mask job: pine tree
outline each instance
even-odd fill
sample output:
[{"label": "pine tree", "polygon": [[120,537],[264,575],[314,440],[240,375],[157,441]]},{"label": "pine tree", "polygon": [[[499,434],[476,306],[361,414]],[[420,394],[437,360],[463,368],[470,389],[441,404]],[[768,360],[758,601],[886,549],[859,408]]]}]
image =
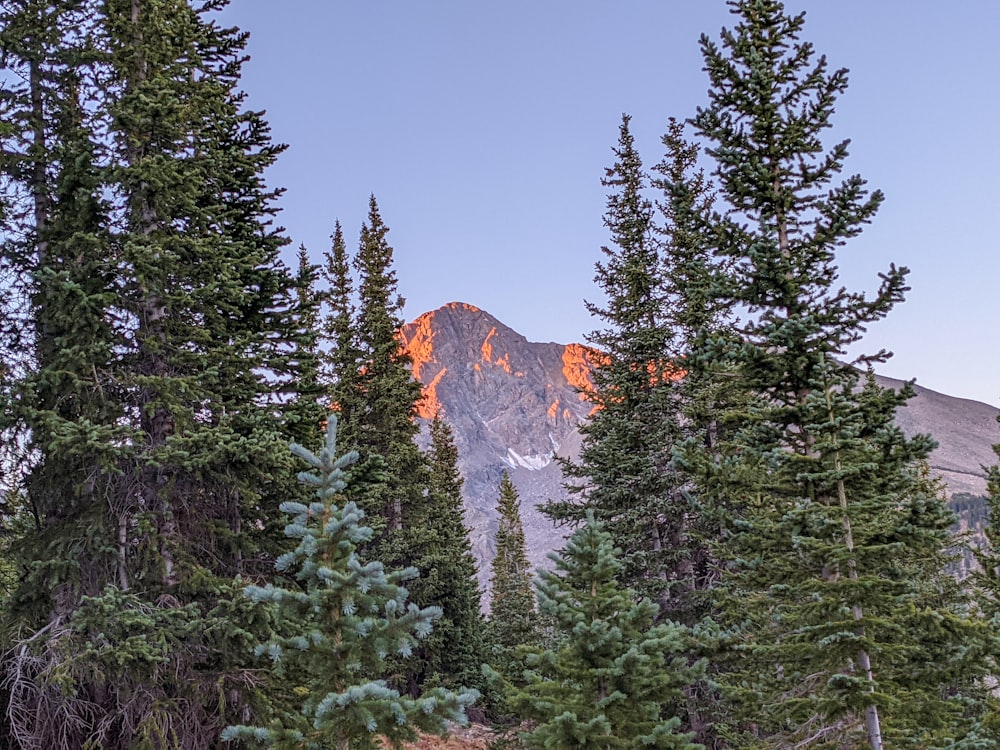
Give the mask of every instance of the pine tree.
[{"label": "pine tree", "polygon": [[274,605],[278,624],[278,635],[256,649],[257,656],[268,656],[277,671],[288,675],[295,685],[293,692],[303,700],[300,710],[280,715],[267,727],[231,726],[224,731],[222,740],[247,739],[272,748],[365,750],[416,738],[416,729],[442,734],[448,721],[464,722],[464,710],[476,697],[474,692],[455,693],[438,687],[419,698],[403,697],[380,679],[389,653],[408,657],[420,639],[427,637],[441,610],[407,604],[408,592],[403,584],[418,574],[413,568],[387,573],[381,562],[362,560],[357,551],[372,538],[373,530],[363,525],[364,513],[351,501],[344,502],[348,467],[358,458],[353,451],[337,457],[337,417],[329,418],[325,448],[317,455],[295,444],[291,449],[314,469],[299,475],[302,482],[315,489],[316,499],[309,503],[287,502],[280,509],[291,518],[285,534],[298,545],[278,559],[276,567],[282,575],[294,575],[299,584],[289,588],[272,584],[246,587],[246,595],[255,601]]},{"label": "pine tree", "polygon": [[[293,335],[285,308],[294,283],[277,258],[284,241],[270,226],[272,192],[260,177],[278,153],[259,114],[243,110],[237,86],[246,34],[217,26],[210,17],[223,3],[193,7],[179,0],[116,0],[106,3],[15,3],[27,13],[50,7],[45,41],[21,56],[28,67],[66,45],[77,58],[49,66],[30,155],[27,183],[36,194],[21,273],[32,280],[33,367],[23,378],[26,409],[18,418],[28,427],[38,455],[25,486],[38,529],[20,545],[24,575],[12,604],[10,632],[21,632],[6,665],[14,738],[32,746],[125,748],[141,743],[209,746],[232,717],[265,708],[248,673],[243,643],[260,638],[266,622],[232,599],[230,578],[258,566],[268,499],[263,486],[290,464],[268,403],[273,385],[263,373],[289,373],[285,352]],[[27,46],[43,37],[20,35]]]},{"label": "pine tree", "polygon": [[[714,351],[718,367],[735,373],[735,387],[753,395],[752,401],[725,415],[726,433],[714,451],[689,450],[687,467],[698,473],[703,502],[733,511],[716,553],[725,570],[717,591],[734,639],[735,658],[719,681],[729,686],[736,718],[748,735],[738,742],[768,746],[926,746],[941,736],[962,733],[962,703],[951,692],[957,671],[976,672],[976,632],[961,608],[936,605],[913,575],[943,576],[950,518],[942,500],[920,483],[919,464],[934,444],[925,435],[906,439],[892,421],[913,390],[886,390],[836,358],[860,339],[867,324],[884,318],[905,293],[906,269],[890,267],[873,299],[837,288],[836,250],[871,220],[883,198],[856,175],[836,183],[848,150],[845,141],[825,151],[820,136],[829,125],[835,100],[846,89],[846,71],[829,72],[826,60],[799,38],[804,15],[787,16],[780,1],[742,0],[731,4],[738,26],[722,32],[722,48],[703,36],[702,49],[711,83],[710,102],[693,120],[717,164],[715,178],[727,210],[713,234],[719,255],[729,262],[729,301],[746,311],[738,345],[720,339]],[[938,643],[913,645],[914,636],[933,621],[950,623],[934,631]],[[880,361],[882,353],[859,360],[860,365]]]},{"label": "pine tree", "polygon": [[542,571],[536,585],[540,609],[554,621],[557,641],[552,648],[530,650],[525,657],[524,686],[512,689],[511,703],[521,715],[538,723],[526,737],[529,747],[594,749],[655,747],[695,750],[691,735],[682,731],[680,718],[670,714],[668,707],[681,701],[684,688],[699,675],[701,665],[688,665],[684,629],[672,623],[654,624],[659,607],[619,584],[620,564],[610,536],[591,515],[558,555],[551,555],[556,571]]},{"label": "pine tree", "polygon": [[382,220],[375,197],[370,196],[368,221],[362,228],[359,249],[354,262],[360,277],[358,307],[355,326],[361,365],[357,377],[358,398],[348,422],[349,443],[361,453],[361,471],[371,477],[362,489],[366,496],[360,501],[367,513],[384,525],[384,532],[376,526],[377,539],[371,553],[390,564],[407,564],[401,550],[412,547],[404,537],[411,527],[406,518],[409,511],[421,506],[427,482],[427,464],[415,441],[417,431],[416,406],[422,395],[420,385],[412,376],[410,359],[396,336],[403,324],[402,311],[404,300],[397,294],[396,272],[392,269],[393,249],[387,242],[388,228]]},{"label": "pine tree", "polygon": [[591,419],[580,428],[583,438],[579,464],[564,464],[567,475],[584,481],[570,488],[584,497],[582,502],[549,503],[546,512],[555,519],[580,523],[588,512],[593,513],[623,552],[622,581],[664,601],[686,549],[684,545],[686,506],[679,489],[684,479],[669,468],[671,446],[679,439],[679,416],[674,382],[677,376],[677,350],[667,314],[667,291],[663,286],[660,250],[654,234],[653,204],[642,195],[648,181],[629,129],[629,116],[623,116],[614,166],[608,169],[602,184],[615,190],[609,197],[604,221],[614,239],[614,249],[602,248],[607,260],[598,264],[596,280],[607,296],[606,306],[587,305],[590,312],[608,325],[586,338],[605,358],[592,371],[593,389],[585,394],[596,407]]},{"label": "pine tree", "polygon": [[434,632],[420,643],[416,660],[419,671],[410,675],[415,684],[423,684],[431,678],[449,687],[467,686],[481,687],[481,666],[485,659],[480,594],[476,580],[477,570],[464,520],[462,493],[463,480],[458,469],[458,454],[451,429],[440,415],[435,415],[430,426],[431,443],[429,454],[430,470],[427,501],[408,518],[413,531],[407,535],[412,545],[406,556],[421,573],[409,586],[413,601],[423,607],[434,606],[441,609],[443,616],[435,623]]},{"label": "pine tree", "polygon": [[506,470],[499,485],[498,511],[498,525],[495,540],[495,555],[492,562],[490,612],[487,627],[487,642],[494,653],[489,663],[505,676],[511,675],[514,668],[513,653],[516,646],[532,644],[539,637],[535,598],[532,591],[531,572],[527,556],[518,494]]}]

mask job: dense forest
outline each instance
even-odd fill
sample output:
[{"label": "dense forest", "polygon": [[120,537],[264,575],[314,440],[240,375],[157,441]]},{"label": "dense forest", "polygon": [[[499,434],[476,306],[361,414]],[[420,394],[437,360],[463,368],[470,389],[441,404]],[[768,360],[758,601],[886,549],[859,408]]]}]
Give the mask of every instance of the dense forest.
[{"label": "dense forest", "polygon": [[[701,40],[709,103],[666,123],[658,162],[646,167],[623,115],[605,176],[607,245],[595,273],[604,301],[587,305],[597,325],[588,342],[603,354],[584,396],[594,405],[578,461],[563,464],[571,496],[544,509],[573,532],[550,570],[535,574],[527,564],[518,493],[506,475],[497,488],[498,529],[488,602],[480,591],[462,512],[462,476],[447,413],[418,421],[421,391],[397,336],[403,321],[388,227],[373,195],[356,246],[335,219],[320,263],[303,247],[291,265],[265,170],[281,155],[261,114],[248,109],[239,85],[248,33],[217,22],[226,0],[12,0],[0,4],[0,222],[0,746],[25,749],[385,748],[474,719],[499,726],[498,748],[903,748],[983,750],[1000,742],[1000,552],[991,530],[973,549],[952,533],[956,518],[927,465],[932,436],[905,437],[893,419],[913,391],[883,388],[873,376],[886,351],[847,360],[867,328],[905,300],[907,268],[889,266],[871,296],[839,286],[836,258],[877,214],[883,196],[847,169],[848,143],[825,140],[848,79],[807,42],[805,17],[775,0],[733,0],[730,29]],[[1000,468],[991,469],[987,499],[964,498],[963,510],[991,517],[1000,511]]]}]

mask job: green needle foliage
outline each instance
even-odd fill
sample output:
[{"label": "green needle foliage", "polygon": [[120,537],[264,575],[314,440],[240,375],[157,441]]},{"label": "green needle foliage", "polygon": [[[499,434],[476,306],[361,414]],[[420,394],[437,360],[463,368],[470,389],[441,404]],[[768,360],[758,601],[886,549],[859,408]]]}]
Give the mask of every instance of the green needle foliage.
[{"label": "green needle foliage", "polygon": [[[985,544],[974,552],[978,565],[972,576],[979,613],[994,633],[1000,633],[1000,465],[988,466],[987,500],[988,508],[988,520],[985,530]],[[981,712],[985,729],[995,741],[1000,742],[1000,701],[994,691],[990,690],[983,697],[983,708]],[[990,659],[991,675],[997,675],[1000,661],[1000,642],[996,642]],[[992,446],[994,451],[1000,457],[1000,444]]]},{"label": "green needle foliage", "polygon": [[408,545],[406,535],[410,528],[408,513],[422,504],[427,481],[427,462],[414,441],[419,429],[416,420],[417,404],[422,396],[421,385],[411,376],[411,360],[395,336],[403,324],[402,311],[404,300],[397,292],[396,274],[392,267],[393,251],[387,240],[389,229],[382,219],[375,197],[371,195],[367,222],[362,227],[359,248],[354,263],[360,277],[356,323],[356,337],[361,363],[355,380],[358,393],[350,419],[346,424],[348,443],[359,451],[364,472],[379,474],[379,480],[366,483],[362,508],[385,524],[385,532],[379,531],[373,552],[388,563],[409,564],[402,552]]},{"label": "green needle foliage", "polygon": [[303,483],[315,489],[316,499],[308,504],[288,501],[280,508],[290,519],[285,536],[297,541],[295,549],[279,557],[275,567],[280,574],[294,576],[299,585],[289,588],[272,584],[246,587],[245,592],[253,601],[274,606],[277,635],[256,649],[257,656],[269,658],[277,672],[291,680],[293,692],[302,702],[300,711],[282,713],[267,727],[231,726],[224,731],[223,740],[247,739],[268,747],[307,750],[332,748],[366,750],[415,739],[417,730],[442,734],[448,721],[465,722],[464,709],[476,699],[475,691],[454,692],[438,687],[416,698],[401,695],[380,678],[390,656],[407,658],[432,629],[432,621],[441,615],[440,608],[420,608],[409,602],[404,582],[417,576],[414,567],[387,573],[381,561],[364,561],[357,552],[374,534],[363,522],[364,514],[354,502],[344,501],[348,468],[359,458],[354,450],[337,458],[337,418],[329,419],[325,445],[318,455],[294,443],[291,449],[314,469],[298,476]]},{"label": "green needle foliage", "polygon": [[[739,746],[926,747],[943,737],[968,734],[960,685],[978,670],[984,642],[968,615],[968,604],[932,593],[945,585],[951,515],[940,497],[921,480],[920,464],[934,445],[925,435],[907,439],[894,424],[895,411],[913,394],[911,388],[891,392],[837,359],[904,297],[906,270],[890,266],[873,298],[837,287],[836,252],[872,219],[883,197],[868,191],[861,176],[839,178],[848,149],[845,141],[825,150],[821,137],[830,124],[836,98],[847,88],[846,70],[833,70],[800,37],[804,15],[789,16],[776,0],[742,0],[730,3],[738,25],[722,32],[722,47],[703,36],[702,49],[710,81],[709,104],[692,120],[717,165],[714,175],[725,210],[714,233],[718,253],[727,263],[725,296],[743,313],[737,342],[723,338],[700,352],[706,368],[734,374],[733,387],[751,396],[741,408],[722,415],[728,430],[713,451],[690,443],[682,458],[697,477],[703,506],[728,509],[729,521],[714,551],[723,568],[716,601],[733,637],[733,658],[719,678],[734,702],[729,713],[743,732]],[[862,364],[884,360],[884,352],[858,360]]]},{"label": "green needle foliage", "polygon": [[287,400],[277,396],[307,364],[287,356],[309,322],[291,314],[296,285],[278,257],[285,240],[271,227],[274,194],[261,177],[279,153],[260,114],[246,110],[238,84],[247,36],[214,20],[225,2],[172,0],[81,0],[53,3],[17,0],[1,10],[4,67],[18,72],[1,83],[6,110],[21,122],[16,132],[4,131],[4,176],[20,204],[4,221],[3,267],[12,269],[25,300],[18,379],[6,387],[18,405],[3,424],[32,450],[19,495],[34,527],[14,548],[20,579],[5,620],[11,637],[4,644],[11,745],[53,748],[206,747],[233,718],[265,709],[242,642],[263,638],[267,623],[230,607],[232,577],[266,562],[269,489],[290,465],[281,432]]},{"label": "green needle foliage", "polygon": [[510,676],[514,668],[513,653],[517,646],[534,644],[540,635],[530,567],[527,557],[518,494],[506,470],[500,482],[497,509],[499,518],[495,540],[496,552],[492,562],[490,611],[487,627],[487,640],[492,653],[489,663],[504,676]]},{"label": "green needle foliage", "polygon": [[467,686],[479,687],[482,681],[481,666],[485,659],[480,593],[476,579],[477,570],[464,520],[462,493],[463,480],[458,469],[458,453],[451,428],[440,415],[435,415],[430,426],[431,443],[428,458],[430,466],[428,493],[425,501],[410,517],[411,531],[407,536],[412,546],[406,555],[411,564],[420,570],[420,576],[409,585],[411,596],[420,606],[435,606],[441,609],[442,617],[437,621],[433,632],[421,643],[414,661],[419,671],[411,672],[413,683],[420,685],[431,679],[448,687]]},{"label": "green needle foliage", "polygon": [[597,280],[608,298],[603,307],[588,303],[591,314],[603,320],[608,326],[586,337],[605,357],[592,371],[593,388],[585,394],[596,407],[591,419],[580,427],[583,438],[579,464],[564,463],[567,476],[583,481],[569,487],[583,500],[549,504],[545,512],[556,520],[580,524],[589,512],[603,524],[623,553],[622,582],[666,602],[687,558],[685,535],[686,502],[679,490],[685,479],[670,467],[671,447],[679,438],[679,413],[675,381],[678,371],[677,349],[668,311],[667,290],[662,282],[661,247],[654,232],[653,204],[642,195],[648,181],[629,129],[629,116],[623,116],[614,163],[601,183],[615,191],[609,196],[604,221],[614,240],[613,248],[601,248],[607,260],[597,265]]},{"label": "green needle foliage", "polygon": [[417,566],[422,577],[412,585],[411,598],[421,606],[440,606],[444,612],[436,635],[421,645],[418,657],[392,668],[394,685],[414,695],[429,680],[453,686],[477,683],[482,649],[478,591],[474,580],[475,568],[466,531],[462,523],[461,479],[457,471],[457,455],[447,427],[439,421],[432,425],[430,454],[424,454],[415,441],[419,428],[416,417],[422,388],[412,375],[410,358],[397,337],[402,322],[403,299],[396,293],[396,275],[392,267],[393,249],[387,241],[388,230],[373,195],[353,265],[359,276],[357,305],[349,260],[340,225],[336,226],[323,271],[330,285],[323,334],[330,346],[324,360],[332,408],[340,417],[343,444],[357,450],[360,458],[349,470],[352,499],[366,512],[375,533],[364,553],[393,566]]},{"label": "green needle foliage", "polygon": [[329,287],[327,295],[328,308],[322,322],[323,339],[329,348],[324,357],[324,369],[323,376],[328,386],[331,407],[339,416],[342,432],[353,420],[353,415],[357,409],[355,402],[360,396],[357,382],[360,365],[360,357],[355,326],[354,287],[346,244],[341,225],[337,220],[331,240],[331,248],[325,253],[322,274]]},{"label": "green needle foliage", "polygon": [[684,628],[673,623],[653,624],[659,608],[618,583],[621,565],[610,536],[590,514],[585,525],[575,532],[560,555],[551,555],[556,571],[542,571],[536,585],[540,609],[554,624],[556,642],[551,648],[526,650],[522,686],[510,689],[509,703],[522,715],[538,723],[525,738],[529,747],[598,750],[614,748],[669,748],[677,750],[697,750],[691,734],[685,733],[672,709],[682,701],[685,688],[700,676],[702,664],[689,665]]}]

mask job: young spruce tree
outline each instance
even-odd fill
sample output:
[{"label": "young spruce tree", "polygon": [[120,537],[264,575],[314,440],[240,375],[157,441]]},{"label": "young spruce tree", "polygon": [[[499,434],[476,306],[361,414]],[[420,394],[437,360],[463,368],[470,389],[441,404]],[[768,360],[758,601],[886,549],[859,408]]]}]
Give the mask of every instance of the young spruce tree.
[{"label": "young spruce tree", "polygon": [[354,502],[344,500],[348,467],[358,459],[356,451],[337,456],[337,417],[329,418],[325,445],[318,455],[294,444],[291,449],[314,469],[299,475],[302,482],[315,489],[316,499],[309,503],[287,502],[280,509],[291,518],[285,532],[298,546],[278,559],[275,569],[284,576],[293,574],[298,584],[289,588],[272,584],[246,587],[246,596],[276,608],[277,634],[268,642],[257,647],[256,655],[269,658],[276,670],[292,681],[294,694],[302,699],[301,709],[280,714],[267,727],[231,726],[223,732],[223,740],[243,739],[278,750],[371,750],[415,739],[418,730],[443,734],[448,721],[465,722],[464,710],[476,697],[474,692],[457,693],[438,687],[417,698],[402,696],[382,679],[390,653],[406,659],[432,629],[432,622],[442,614],[439,608],[420,608],[409,602],[404,583],[418,575],[414,567],[388,573],[381,562],[362,559],[357,551],[372,539],[373,530],[363,525],[364,514]]},{"label": "young spruce tree", "polygon": [[605,750],[612,748],[670,748],[676,750],[701,749],[681,727],[681,719],[668,711],[681,700],[684,688],[700,675],[701,664],[689,665],[684,628],[671,623],[656,625],[657,605],[622,587],[618,579],[621,565],[609,534],[589,514],[585,525],[575,532],[560,553],[551,555],[556,571],[542,571],[536,585],[540,610],[554,622],[555,642],[551,648],[527,651],[522,686],[510,689],[510,703],[519,714],[538,723],[525,739],[530,747]]}]

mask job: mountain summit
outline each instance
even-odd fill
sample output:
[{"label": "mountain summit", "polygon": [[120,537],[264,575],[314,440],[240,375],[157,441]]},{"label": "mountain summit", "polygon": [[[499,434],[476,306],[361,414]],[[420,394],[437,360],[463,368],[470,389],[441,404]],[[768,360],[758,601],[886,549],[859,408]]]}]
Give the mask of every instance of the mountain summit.
[{"label": "mountain summit", "polygon": [[[424,397],[418,412],[425,420],[440,412],[453,428],[460,457],[459,467],[465,479],[466,522],[471,528],[472,547],[480,563],[480,582],[485,584],[489,576],[488,560],[492,558],[497,490],[503,471],[507,469],[520,495],[529,557],[533,565],[543,564],[547,553],[559,547],[567,529],[556,529],[536,508],[547,500],[567,497],[557,457],[576,457],[580,442],[578,427],[591,413],[592,405],[580,394],[600,353],[580,344],[533,343],[477,306],[454,301],[422,315],[403,327],[399,337],[413,361],[413,376],[423,384]],[[944,479],[952,492],[982,494],[986,488],[982,466],[996,461],[990,444],[1000,441],[996,423],[997,409],[984,404],[948,396],[917,386],[916,395],[898,415],[897,422],[907,434],[930,433],[941,443],[930,459],[933,472]],[[879,377],[881,384],[899,388],[902,382]]]},{"label": "mountain summit", "polygon": [[[413,362],[413,375],[424,385],[424,397],[418,413],[427,420],[439,411],[453,428],[466,488],[467,521],[472,528],[472,544],[480,561],[491,558],[497,488],[503,471],[508,470],[520,494],[529,555],[533,564],[540,564],[563,536],[535,507],[550,498],[565,497],[557,455],[573,455],[579,442],[578,426],[588,415],[592,407],[578,390],[585,386],[597,352],[579,344],[533,343],[486,312],[470,304],[454,302],[422,315],[402,328],[400,337]],[[481,569],[481,578],[485,581],[487,571]]]}]

